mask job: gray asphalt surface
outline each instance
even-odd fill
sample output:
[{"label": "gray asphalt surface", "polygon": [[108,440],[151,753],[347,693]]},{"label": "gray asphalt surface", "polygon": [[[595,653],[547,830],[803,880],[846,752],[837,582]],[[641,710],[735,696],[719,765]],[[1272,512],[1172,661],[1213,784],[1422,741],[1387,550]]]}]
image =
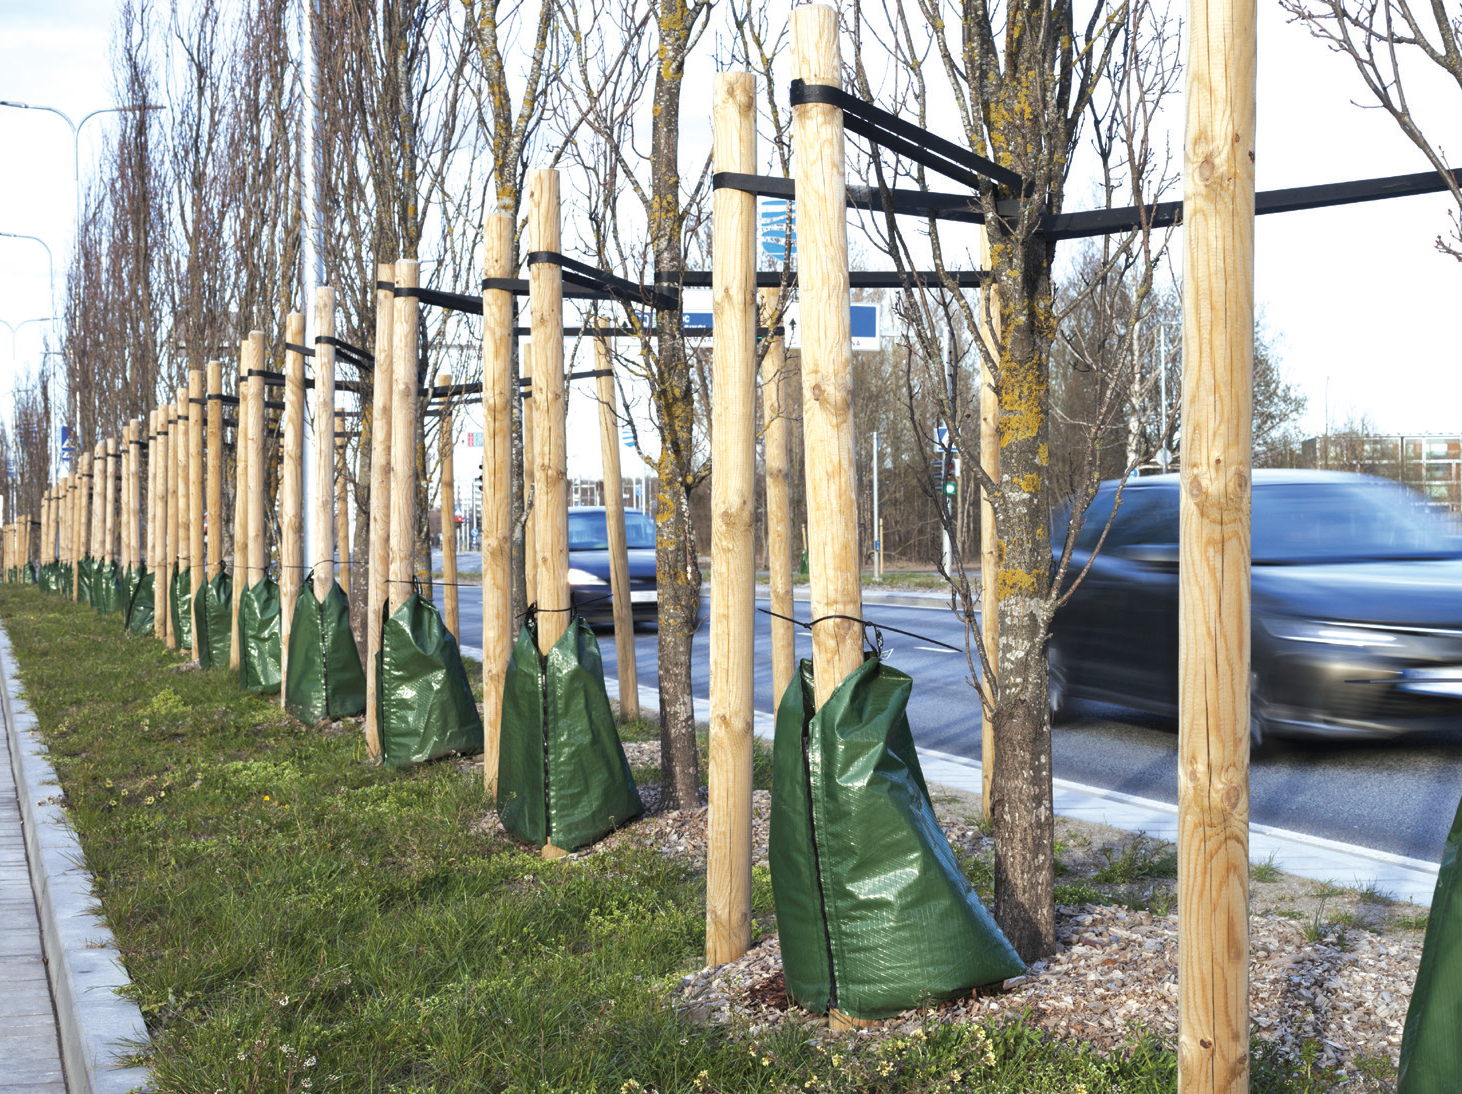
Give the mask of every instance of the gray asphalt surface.
[{"label": "gray asphalt surface", "polygon": [[[1399,742],[1365,743],[1275,742],[1254,758],[1251,768],[1251,819],[1256,822],[1437,862],[1462,791],[1462,728],[1454,732]],[[1097,704],[1076,704],[1078,719],[1053,731],[1054,770],[1057,777],[1153,799],[1176,803],[1176,722],[1141,712]],[[888,661],[915,679],[909,713],[916,740],[922,746],[976,759],[980,757],[980,712],[963,656],[902,635],[887,634]],[[947,610],[869,604],[865,617],[957,646],[963,643],[962,627]],[[478,588],[461,588],[462,644],[481,646],[481,596]],[[651,630],[635,636],[640,683],[657,687],[657,637]],[[708,697],[708,621],[703,621],[694,646],[693,683],[697,697]],[[758,710],[773,711],[770,672],[756,680],[755,701]],[[770,653],[770,617],[757,614],[758,658]],[[617,671],[611,631],[599,635],[607,675]],[[810,655],[811,637],[799,628],[797,646],[800,657]],[[798,618],[809,619],[806,603],[798,604]]]}]

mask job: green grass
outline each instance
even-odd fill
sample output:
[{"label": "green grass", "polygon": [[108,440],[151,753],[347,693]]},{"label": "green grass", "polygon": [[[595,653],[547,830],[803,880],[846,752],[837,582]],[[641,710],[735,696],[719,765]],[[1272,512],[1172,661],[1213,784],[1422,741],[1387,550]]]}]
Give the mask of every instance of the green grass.
[{"label": "green grass", "polygon": [[1272,851],[1265,860],[1250,862],[1250,876],[1254,881],[1265,883],[1277,881],[1282,874],[1276,862],[1276,854]]},{"label": "green grass", "polygon": [[[550,864],[494,834],[478,778],[447,761],[399,774],[365,762],[358,732],[309,730],[281,713],[274,699],[245,695],[228,672],[174,672],[181,661],[151,639],[120,638],[116,621],[29,589],[0,586],[0,609],[75,824],[153,1039],[143,1056],[160,1094],[209,1092],[590,1092],[973,1091],[1172,1091],[1175,1057],[1155,1039],[1135,1030],[1126,1048],[1104,1059],[1082,1045],[1052,1042],[1016,1017],[991,1025],[938,1026],[904,1038],[833,1037],[820,1027],[791,1024],[772,1032],[692,1023],[666,1003],[676,978],[701,964],[704,945],[704,874],[662,854],[627,847]],[[1255,1090],[1301,1094],[1326,1088],[1254,1044]],[[773,923],[769,873],[753,875],[753,903],[759,931]]]}]

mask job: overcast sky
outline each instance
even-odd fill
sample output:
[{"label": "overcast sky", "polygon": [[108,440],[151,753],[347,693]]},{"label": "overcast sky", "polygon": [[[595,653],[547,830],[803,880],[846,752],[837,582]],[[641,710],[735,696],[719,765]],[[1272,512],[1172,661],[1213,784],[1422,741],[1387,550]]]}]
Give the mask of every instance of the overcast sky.
[{"label": "overcast sky", "polygon": [[[1434,251],[1433,240],[1448,229],[1449,198],[1435,196],[1260,218],[1256,230],[1258,299],[1289,376],[1310,398],[1305,424],[1312,433],[1323,429],[1327,402],[1331,422],[1338,424],[1352,411],[1365,414],[1386,431],[1439,432],[1462,430],[1462,389],[1456,321],[1462,273],[1458,263]],[[1364,92],[1345,59],[1328,53],[1299,28],[1286,25],[1274,0],[1260,0],[1261,22],[1257,171],[1259,189],[1422,171],[1428,165],[1383,114],[1351,105]],[[48,315],[59,300],[74,216],[70,129],[61,119],[39,111],[0,110],[0,231],[37,235],[49,245],[57,266],[55,296],[48,291],[45,253],[37,243],[0,237],[0,318],[12,325]],[[110,0],[0,0],[0,98],[56,106],[75,119],[113,103],[108,46],[117,6]],[[1411,93],[1444,150],[1462,147],[1456,88],[1426,74]],[[30,369],[40,360],[45,324],[29,323],[12,339],[0,328],[0,398],[6,406],[18,369]],[[704,147],[709,136],[708,96],[688,90],[683,128],[689,145]],[[92,175],[109,116],[87,122],[79,146],[83,187]]]}]

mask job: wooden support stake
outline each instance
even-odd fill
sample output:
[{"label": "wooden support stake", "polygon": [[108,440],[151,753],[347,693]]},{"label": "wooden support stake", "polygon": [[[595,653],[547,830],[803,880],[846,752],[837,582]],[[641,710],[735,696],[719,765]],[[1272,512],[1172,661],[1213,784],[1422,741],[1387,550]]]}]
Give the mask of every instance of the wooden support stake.
[{"label": "wooden support stake", "polygon": [[[367,628],[367,686],[365,732],[367,751],[372,758],[380,758],[381,752],[377,714],[377,689],[376,660],[380,645],[383,610],[388,600],[390,553],[392,474],[391,460],[394,377],[393,366],[393,340],[394,299],[391,288],[376,289],[376,322],[372,405],[370,410],[371,477],[369,494]],[[377,265],[377,281],[388,286],[394,282],[395,270],[391,263]]]},{"label": "wooden support stake", "polygon": [[[802,330],[802,381],[812,618],[847,616],[820,623],[813,631],[816,706],[820,708],[843,680],[862,664],[861,591],[855,489],[849,281],[845,200],[844,131],[842,111],[831,105],[811,103],[793,107],[793,133],[798,165],[796,184],[797,233],[802,247],[799,271]],[[842,87],[837,9],[828,5],[811,3],[792,11],[794,75],[807,83]]]},{"label": "wooden support stake", "polygon": [[525,401],[522,413],[523,447],[524,505],[528,509],[524,526],[524,562],[526,603],[531,606],[537,604],[537,570],[538,560],[534,513],[537,454],[534,424],[535,414],[532,387],[534,368],[534,347],[531,338],[523,344],[520,373],[527,383]]},{"label": "wooden support stake", "polygon": [[[490,801],[496,797],[504,681],[513,643],[511,555],[511,483],[512,405],[517,396],[510,379],[516,304],[512,295],[501,288],[483,290],[483,402],[484,438],[481,495],[482,528],[481,541],[483,614],[484,782]],[[496,210],[485,216],[483,278],[512,277],[514,221],[511,212]]]},{"label": "wooden support stake", "polygon": [[176,404],[170,404],[163,409],[160,418],[162,441],[159,465],[159,494],[162,522],[159,534],[159,541],[162,548],[161,572],[155,586],[159,583],[164,587],[162,601],[163,605],[162,636],[169,649],[177,650],[177,639],[171,620],[173,602],[172,571],[178,551],[178,497],[176,467],[179,430],[177,421],[178,409]]},{"label": "wooden support stake", "polygon": [[[567,576],[567,515],[566,436],[562,310],[562,268],[546,262],[530,266],[530,308],[535,360],[531,403],[535,422],[536,444],[535,494],[533,515],[536,561],[537,638],[540,655],[546,656],[569,625],[570,597]],[[527,175],[528,230],[532,250],[558,252],[561,246],[561,224],[558,171],[538,168]],[[544,859],[559,858],[566,852],[550,842],[541,849]]]},{"label": "wooden support stake", "polygon": [[[999,359],[999,291],[991,279],[984,286],[980,333],[987,348],[987,363],[983,365],[980,392],[980,464],[985,473],[997,484],[1000,480],[999,400],[988,359]],[[984,684],[993,706],[998,677],[999,639],[998,593],[999,543],[993,508],[988,491],[980,490],[980,515],[981,559],[980,631],[990,668]],[[992,793],[995,753],[993,719],[988,711],[981,711],[982,813],[987,820],[992,819]],[[982,224],[979,229],[979,261],[981,270],[989,270],[992,266],[988,236]]]},{"label": "wooden support stake", "polygon": [[[394,299],[392,368],[393,376],[391,442],[392,449],[391,522],[388,603],[393,614],[411,595],[415,556],[416,510],[416,419],[417,413],[418,307],[415,297],[399,296]],[[399,288],[418,287],[419,267],[417,260],[403,259],[396,262],[394,284]]]},{"label": "wooden support stake", "polygon": [[[844,128],[842,110],[826,104],[804,104],[793,107],[793,133],[798,165],[796,184],[796,227],[801,246],[799,289],[801,298],[803,411],[812,617],[843,616],[820,623],[812,632],[816,706],[820,708],[844,679],[862,664],[861,581],[857,528],[851,364],[850,299],[845,202]],[[794,75],[807,83],[842,87],[837,9],[816,3],[792,11]],[[853,1028],[867,1023],[834,1010],[829,1019],[833,1029]]]},{"label": "wooden support stake", "polygon": [[1179,1089],[1185,1094],[1215,1094],[1247,1090],[1249,1077],[1248,942],[1250,679],[1250,522],[1254,268],[1254,178],[1257,9],[1254,0],[1217,0],[1189,6],[1184,183],[1183,443],[1179,569],[1179,1042]]},{"label": "wooden support stake", "polygon": [[247,483],[249,445],[247,431],[247,405],[249,397],[247,374],[251,354],[249,341],[245,339],[240,344],[240,369],[237,384],[238,405],[236,409],[234,439],[235,459],[233,480],[235,493],[233,522],[232,581],[233,604],[230,652],[230,668],[238,669],[240,660],[241,644],[240,617],[243,594],[248,584],[247,559],[248,526]]},{"label": "wooden support stake", "polygon": [[128,568],[134,571],[144,564],[142,549],[142,521],[143,511],[141,495],[141,466],[143,450],[143,422],[139,419],[133,419],[129,424],[128,460],[125,478],[127,491],[126,518],[128,529]]},{"label": "wooden support stake", "polygon": [[[188,525],[191,505],[188,494],[189,418],[188,390],[185,385],[176,389],[175,424],[172,443],[170,447],[171,468],[175,483],[175,503],[172,510],[172,558],[180,577],[189,563],[190,531]],[[175,635],[175,644],[181,647],[183,635]]]},{"label": "wooden support stake", "polygon": [[[611,589],[621,718],[628,720],[637,719],[640,713],[634,635],[634,615],[628,563],[620,456],[619,423],[613,365],[606,336],[595,340],[596,381],[599,411],[602,465],[608,543],[611,567]],[[608,322],[601,318],[597,325],[608,326]]]},{"label": "wooden support stake", "polygon": [[146,441],[147,460],[145,501],[146,511],[146,521],[144,551],[144,560],[148,571],[154,574],[154,600],[155,634],[159,634],[156,607],[160,593],[158,589],[158,531],[161,519],[158,514],[157,481],[157,468],[160,458],[160,440],[158,426],[159,410],[149,411]]},{"label": "wooden support stake", "polygon": [[352,560],[349,524],[349,509],[348,460],[345,411],[337,408],[334,413],[333,428],[335,441],[334,484],[335,510],[335,538],[339,560],[339,583],[349,597],[352,579],[351,569]]},{"label": "wooden support stake", "polygon": [[[790,452],[788,422],[783,402],[784,339],[780,334],[772,334],[762,362],[763,432],[769,584],[771,619],[773,698],[774,707],[779,704],[796,671],[792,577],[793,571],[789,479]],[[765,290],[761,295],[761,321],[770,328],[777,317],[777,291]]]},{"label": "wooden support stake", "polygon": [[333,339],[335,332],[335,291],[327,285],[316,288],[315,307],[315,328],[317,332],[314,362],[315,383],[313,413],[314,428],[312,522],[314,556],[310,561],[316,599],[323,603],[334,583],[335,534],[334,519],[335,463],[334,422],[335,351],[333,344],[321,339]]},{"label": "wooden support stake", "polygon": [[[247,471],[248,576],[250,584],[257,584],[268,575],[264,523],[265,490],[264,378],[255,374],[248,379],[247,427],[249,448]],[[264,335],[262,331],[252,331],[248,340],[249,350],[248,358],[250,371],[262,370],[264,362]]]},{"label": "wooden support stake", "polygon": [[[296,349],[286,349],[282,455],[280,573],[281,633],[281,680],[288,680],[289,642],[294,611],[304,572],[302,505],[303,477],[303,440],[305,397],[304,355]],[[306,339],[304,312],[290,312],[286,320],[286,343],[301,347]],[[280,687],[280,704],[285,705],[287,688]]]},{"label": "wooden support stake", "polygon": [[[455,485],[454,466],[455,438],[450,398],[442,408],[439,437],[441,534],[443,561],[443,614],[445,626],[460,641],[460,618],[457,585],[457,555],[455,513]],[[438,386],[449,386],[452,382],[451,373],[443,372],[436,377]]]},{"label": "wooden support stake", "polygon": [[103,512],[105,465],[105,444],[99,441],[95,445],[91,454],[90,477],[88,485],[90,492],[90,503],[88,513],[88,553],[98,566],[102,562],[103,548],[104,517]]},{"label": "wooden support stake", "polygon": [[[712,296],[714,317],[712,435],[712,559],[706,942],[708,965],[738,960],[750,946],[752,825],[751,818],[755,584],[754,537],[756,346],[756,198],[751,193],[725,188],[714,191]],[[713,159],[716,172],[756,173],[755,78],[748,72],[718,72],[713,89]]]},{"label": "wooden support stake", "polygon": [[[530,266],[530,306],[535,360],[532,399],[537,445],[534,515],[537,560],[538,646],[545,657],[570,624],[567,549],[566,435],[562,311],[562,270],[558,265],[542,262]],[[532,251],[559,251],[562,244],[558,171],[538,168],[527,173],[528,230]]]},{"label": "wooden support stake", "polygon": [[[188,551],[191,569],[190,583],[194,606],[198,603],[200,592],[207,579],[205,555],[205,486],[204,453],[205,449],[206,385],[204,369],[196,368],[189,372],[189,438],[188,461],[190,542]],[[196,640],[193,646],[196,653],[198,646]]]},{"label": "wooden support stake", "polygon": [[206,374],[207,403],[206,490],[208,580],[223,572],[224,517],[222,499],[224,435],[223,431],[221,398],[214,398],[222,395],[222,363],[218,361],[208,362]]},{"label": "wooden support stake", "polygon": [[[119,570],[124,574],[131,568],[130,490],[129,475],[132,458],[132,422],[124,422],[122,437],[118,455],[119,465],[117,526],[119,543]],[[42,544],[45,536],[45,506],[43,506]]]},{"label": "wooden support stake", "polygon": [[105,562],[110,563],[117,561],[116,540],[117,522],[116,518],[117,502],[116,481],[118,473],[118,445],[115,436],[106,440],[106,468],[104,492],[104,532],[103,537]]}]

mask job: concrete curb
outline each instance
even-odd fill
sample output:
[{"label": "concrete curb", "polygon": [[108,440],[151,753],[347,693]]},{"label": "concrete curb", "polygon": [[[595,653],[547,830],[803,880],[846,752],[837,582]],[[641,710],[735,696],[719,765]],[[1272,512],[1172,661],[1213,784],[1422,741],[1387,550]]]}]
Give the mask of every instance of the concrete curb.
[{"label": "concrete curb", "polygon": [[40,738],[35,718],[23,698],[7,633],[0,625],[0,708],[7,724],[31,877],[39,908],[43,945],[58,1023],[69,1094],[117,1094],[150,1089],[146,1068],[122,1066],[121,1061],[149,1038],[138,1004],[119,996],[116,990],[130,983],[110,928],[95,911],[94,879],[86,867],[83,852],[59,802],[59,784]]}]

